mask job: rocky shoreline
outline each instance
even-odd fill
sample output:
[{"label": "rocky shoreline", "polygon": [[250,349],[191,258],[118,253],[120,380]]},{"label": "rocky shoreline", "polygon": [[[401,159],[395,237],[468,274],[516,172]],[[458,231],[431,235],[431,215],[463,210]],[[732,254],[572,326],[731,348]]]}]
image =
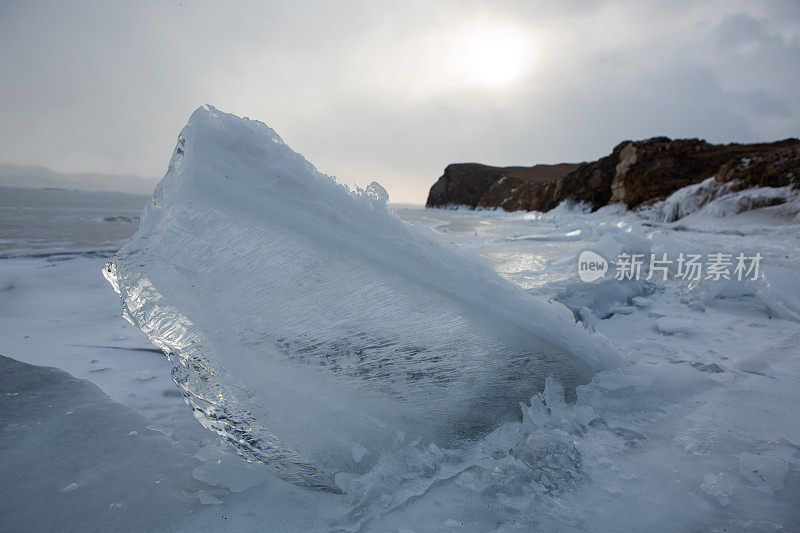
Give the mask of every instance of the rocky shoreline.
[{"label": "rocky shoreline", "polygon": [[576,164],[538,165],[531,167],[495,167],[473,163],[450,164],[430,190],[426,207],[468,206],[472,208],[501,208],[508,211],[548,211],[564,201],[582,202],[596,209],[610,203],[621,203],[632,208],[662,200],[677,190],[713,177],[717,182],[730,184],[730,191],[760,186],[779,187],[790,185],[796,188],[800,182],[800,140],[793,138],[771,143],[714,145],[698,139],[672,140],[664,136],[639,141],[624,141],[616,146],[611,154],[596,161]]}]

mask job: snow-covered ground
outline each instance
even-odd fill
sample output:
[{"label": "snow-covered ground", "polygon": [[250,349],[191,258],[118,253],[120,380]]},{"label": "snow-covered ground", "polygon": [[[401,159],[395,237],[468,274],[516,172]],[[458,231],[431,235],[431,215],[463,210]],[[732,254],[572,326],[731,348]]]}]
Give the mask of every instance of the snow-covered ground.
[{"label": "snow-covered ground", "polygon": [[[0,456],[25,466],[46,455],[39,471],[3,464],[5,492],[12,482],[25,499],[0,501],[1,529],[37,529],[62,516],[62,523],[101,530],[135,528],[135,517],[148,512],[148,527],[187,530],[332,530],[416,531],[537,529],[566,531],[797,530],[800,526],[800,229],[786,205],[738,214],[718,204],[668,224],[610,207],[593,214],[561,208],[547,214],[397,209],[401,219],[434,229],[443,238],[487,259],[496,271],[532,294],[565,303],[586,328],[606,336],[625,356],[626,364],[596,374],[590,383],[578,389],[576,403],[565,403],[559,383],[550,381],[544,394],[519,407],[523,420],[504,425],[477,441],[450,450],[408,443],[388,449],[367,473],[336,476],[344,495],[305,490],[279,480],[257,465],[248,465],[195,420],[170,378],[170,364],[139,331],[120,318],[119,301],[99,274],[105,258],[79,255],[0,259],[0,354],[26,363],[57,367],[98,386],[126,415],[107,416],[84,433],[66,433],[58,443],[45,431],[37,442],[36,422],[68,428],[82,404],[79,393],[42,404],[27,423],[0,412],[0,444],[24,433],[26,446]],[[577,278],[578,254],[592,249],[608,260],[622,253],[699,253],[762,254],[761,277],[748,281],[680,281],[672,271],[666,280],[602,280],[585,284]],[[116,444],[92,447],[96,462],[84,460],[85,441],[119,443],[121,438],[150,440],[122,449]],[[25,390],[3,381],[6,405]],[[125,477],[132,465],[140,465],[141,475]],[[170,506],[152,506],[157,498],[177,502]]]}]

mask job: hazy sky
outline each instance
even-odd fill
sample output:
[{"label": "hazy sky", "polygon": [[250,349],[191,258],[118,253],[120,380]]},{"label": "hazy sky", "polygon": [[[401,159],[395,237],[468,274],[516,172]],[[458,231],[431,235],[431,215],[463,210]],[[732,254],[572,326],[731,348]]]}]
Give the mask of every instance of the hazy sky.
[{"label": "hazy sky", "polygon": [[177,136],[192,111],[203,103],[264,121],[321,170],[349,184],[384,183],[394,202],[423,202],[431,185],[449,162],[476,161],[502,165],[591,160],[609,153],[618,141],[660,135],[704,138],[713,142],[750,142],[800,136],[800,1],[540,2],[399,1],[329,2],[139,2],[0,2],[0,162],[41,164],[65,172],[87,171],[162,176]]}]

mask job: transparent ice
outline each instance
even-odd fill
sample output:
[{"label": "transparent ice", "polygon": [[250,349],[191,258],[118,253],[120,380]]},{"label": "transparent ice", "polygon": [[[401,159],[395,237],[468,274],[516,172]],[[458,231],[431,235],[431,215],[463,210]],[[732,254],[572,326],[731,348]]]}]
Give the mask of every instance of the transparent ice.
[{"label": "transparent ice", "polygon": [[388,194],[378,183],[352,190],[318,171],[265,124],[203,106],[194,113],[180,136],[167,172],[143,214],[138,232],[105,267],[105,275],[122,297],[124,315],[167,353],[174,366],[173,377],[201,422],[230,441],[245,458],[266,463],[283,478],[307,486],[337,491],[334,473],[367,471],[386,447],[405,439],[447,445],[481,436],[521,415],[517,403],[541,391],[551,374],[566,386],[568,397],[596,371],[619,360],[608,340],[575,324],[573,313],[562,305],[532,297],[496,274],[486,262],[440,242],[433,232],[401,221],[386,205]]}]

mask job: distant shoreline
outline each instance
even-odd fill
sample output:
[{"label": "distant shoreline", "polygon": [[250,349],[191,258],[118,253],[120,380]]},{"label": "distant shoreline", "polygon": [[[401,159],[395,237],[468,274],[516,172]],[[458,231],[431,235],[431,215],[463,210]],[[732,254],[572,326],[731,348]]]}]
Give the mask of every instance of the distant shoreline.
[{"label": "distant shoreline", "polygon": [[62,173],[43,166],[33,165],[0,164],[0,187],[76,190],[91,192],[114,192],[151,195],[159,180],[158,178],[146,178],[136,175],[119,175],[90,172],[70,173]]},{"label": "distant shoreline", "polygon": [[0,183],[0,190],[29,191],[43,191],[56,192],[77,193],[100,194],[106,194],[119,195],[134,196],[148,198],[151,194],[144,193],[135,193],[110,190],[94,190],[75,188],[44,186],[40,187],[32,186],[7,186]]}]

